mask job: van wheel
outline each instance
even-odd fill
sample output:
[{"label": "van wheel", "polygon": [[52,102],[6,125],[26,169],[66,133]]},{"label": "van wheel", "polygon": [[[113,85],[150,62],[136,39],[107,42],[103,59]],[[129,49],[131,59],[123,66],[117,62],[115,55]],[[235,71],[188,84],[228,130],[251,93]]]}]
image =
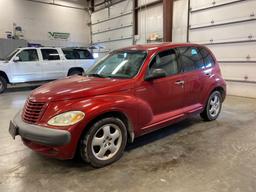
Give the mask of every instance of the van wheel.
[{"label": "van wheel", "polygon": [[218,91],[213,91],[208,99],[207,104],[205,107],[204,111],[200,114],[203,119],[207,121],[211,121],[217,119],[221,111],[222,105],[222,100],[221,93]]},{"label": "van wheel", "polygon": [[125,124],[119,119],[114,117],[109,117],[101,120],[92,125],[86,133],[81,139],[80,144],[80,154],[83,161],[90,163],[94,167],[99,168],[110,164],[118,160],[122,155],[124,151],[127,141],[127,133]]},{"label": "van wheel", "polygon": [[7,86],[7,81],[4,77],[0,76],[0,93],[2,93],[6,90]]},{"label": "van wheel", "polygon": [[73,69],[75,70],[71,70],[68,74],[68,76],[77,75],[83,76],[81,75],[83,75],[83,71],[81,70]]}]

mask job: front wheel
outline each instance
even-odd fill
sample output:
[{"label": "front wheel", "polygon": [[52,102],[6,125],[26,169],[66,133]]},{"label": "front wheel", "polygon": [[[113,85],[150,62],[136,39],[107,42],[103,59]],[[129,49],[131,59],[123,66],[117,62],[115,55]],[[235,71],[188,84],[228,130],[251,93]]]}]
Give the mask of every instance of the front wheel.
[{"label": "front wheel", "polygon": [[88,132],[81,138],[80,145],[80,153],[82,160],[89,163],[94,167],[102,167],[110,164],[118,160],[122,155],[126,145],[127,141],[127,133],[125,124],[119,119],[114,117],[109,117],[101,120],[97,122],[89,128]]},{"label": "front wheel", "polygon": [[211,121],[216,120],[219,115],[221,111],[222,105],[222,100],[221,93],[219,91],[215,91],[211,93],[210,97],[209,97],[206,105],[204,111],[200,114],[203,119],[207,121]]}]

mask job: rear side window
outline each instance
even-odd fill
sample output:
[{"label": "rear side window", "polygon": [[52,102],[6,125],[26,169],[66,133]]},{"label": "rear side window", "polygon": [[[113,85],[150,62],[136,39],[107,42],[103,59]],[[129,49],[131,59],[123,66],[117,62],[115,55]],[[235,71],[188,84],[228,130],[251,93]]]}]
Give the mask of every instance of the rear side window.
[{"label": "rear side window", "polygon": [[182,64],[184,72],[193,71],[193,70],[202,69],[206,66],[204,66],[204,61],[202,56],[201,56],[200,52],[197,48],[191,47],[180,47],[182,48],[177,48],[179,52],[179,56],[178,59],[181,64]]},{"label": "rear side window", "polygon": [[41,49],[41,53],[42,53],[43,60],[60,60],[60,57],[57,50],[55,49]]},{"label": "rear side window", "polygon": [[22,50],[17,56],[19,57],[19,61],[24,62],[34,61],[38,61],[38,55],[36,49],[25,49],[27,50]]},{"label": "rear side window", "polygon": [[201,47],[200,52],[203,58],[204,62],[205,68],[207,68],[211,67],[215,65],[215,62],[210,52],[204,48],[202,48]]},{"label": "rear side window", "polygon": [[79,58],[82,59],[93,59],[93,57],[91,53],[87,50],[74,50],[79,54]]},{"label": "rear side window", "polygon": [[79,59],[79,55],[71,49],[62,49],[62,50],[64,54],[66,59],[70,60],[75,59]]},{"label": "rear side window", "polygon": [[83,49],[62,49],[63,52],[65,56],[65,58],[69,60],[74,59],[93,59],[93,57],[91,53],[87,50]]}]

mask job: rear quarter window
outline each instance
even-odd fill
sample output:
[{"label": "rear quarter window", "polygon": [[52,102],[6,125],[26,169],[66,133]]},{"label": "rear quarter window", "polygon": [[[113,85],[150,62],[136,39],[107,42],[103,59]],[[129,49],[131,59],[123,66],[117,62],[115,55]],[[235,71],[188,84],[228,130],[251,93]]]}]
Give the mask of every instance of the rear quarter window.
[{"label": "rear quarter window", "polygon": [[66,59],[70,60],[74,59],[78,60],[83,59],[93,59],[93,56],[92,55],[88,50],[84,49],[72,49],[68,48],[70,49],[62,49],[62,50],[64,54]]},{"label": "rear quarter window", "polygon": [[195,70],[204,68],[205,66],[204,61],[199,49],[194,47],[179,47],[178,49],[177,47],[179,54],[178,59],[181,64],[183,68],[183,71],[186,72]]},{"label": "rear quarter window", "polygon": [[205,68],[213,67],[215,64],[215,60],[213,58],[211,53],[205,48],[201,48],[200,50],[200,54],[202,55],[204,62]]}]

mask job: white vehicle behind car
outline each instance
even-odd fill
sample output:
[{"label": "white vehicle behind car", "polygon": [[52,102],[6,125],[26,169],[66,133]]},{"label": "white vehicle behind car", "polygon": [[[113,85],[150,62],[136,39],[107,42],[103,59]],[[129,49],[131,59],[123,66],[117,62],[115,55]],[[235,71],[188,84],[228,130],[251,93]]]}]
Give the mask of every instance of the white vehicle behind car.
[{"label": "white vehicle behind car", "polygon": [[93,65],[95,61],[90,51],[85,48],[55,48],[47,47],[33,48],[30,47],[26,48],[19,48],[14,51],[2,61],[0,61],[0,93],[4,92],[7,87],[7,84],[14,84],[30,82],[41,81],[45,81],[57,79],[72,75],[82,75],[87,69]]}]

